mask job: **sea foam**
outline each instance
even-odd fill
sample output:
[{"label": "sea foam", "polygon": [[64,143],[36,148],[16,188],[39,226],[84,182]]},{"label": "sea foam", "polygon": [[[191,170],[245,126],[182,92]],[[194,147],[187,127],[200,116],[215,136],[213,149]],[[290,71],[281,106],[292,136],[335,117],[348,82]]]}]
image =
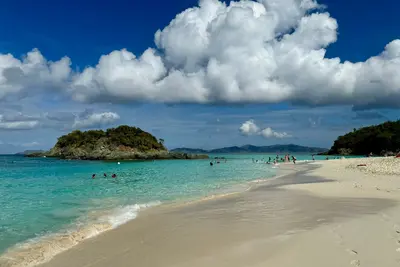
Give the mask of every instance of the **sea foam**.
[{"label": "sea foam", "polygon": [[56,255],[77,245],[86,239],[91,238],[109,230],[113,229],[130,221],[136,218],[140,210],[141,210],[162,204],[158,201],[148,203],[128,205],[116,208],[106,213],[94,220],[83,223],[82,222],[78,222],[67,230],[63,232],[50,234],[29,240],[25,243],[19,244],[7,250],[4,254],[0,256],[0,266],[5,267],[31,267],[48,261]]}]

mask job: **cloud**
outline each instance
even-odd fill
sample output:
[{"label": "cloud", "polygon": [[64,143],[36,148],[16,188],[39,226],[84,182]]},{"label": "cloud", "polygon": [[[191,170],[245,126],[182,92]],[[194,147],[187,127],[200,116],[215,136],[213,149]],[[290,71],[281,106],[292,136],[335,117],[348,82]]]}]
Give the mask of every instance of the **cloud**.
[{"label": "cloud", "polygon": [[84,112],[84,113],[77,117],[76,117],[74,122],[72,126],[74,128],[86,128],[99,127],[107,125],[109,125],[120,119],[120,117],[117,113],[111,112],[98,113]]},{"label": "cloud", "polygon": [[400,40],[394,40],[384,47],[383,52],[363,62],[354,63],[336,58],[325,58],[326,49],[338,39],[338,23],[314,0],[283,0],[233,1],[228,4],[215,0],[201,0],[198,6],[186,10],[177,15],[165,28],[155,33],[155,48],[148,48],[139,57],[125,49],[117,50],[102,56],[96,66],[89,66],[81,72],[72,72],[70,68],[71,61],[67,57],[55,62],[48,62],[38,50],[33,50],[21,61],[9,54],[0,56],[0,100],[12,95],[24,96],[45,90],[57,92],[61,89],[77,101],[88,102],[129,102],[134,103],[142,101],[173,103],[225,104],[262,103],[277,103],[284,102],[307,105],[353,105],[355,109],[365,109],[373,107],[400,107]]},{"label": "cloud", "polygon": [[38,49],[32,49],[21,61],[10,54],[0,54],[0,100],[3,100],[9,97],[15,96],[19,98],[34,94],[40,93],[44,90],[49,90],[62,89],[66,87],[71,76],[71,70],[70,68],[71,62],[69,58],[65,57],[55,62],[47,61]]},{"label": "cloud", "polygon": [[239,129],[240,132],[244,135],[254,135],[259,133],[260,132],[260,128],[255,124],[254,120],[247,120],[249,121],[244,122]]},{"label": "cloud", "polygon": [[40,124],[39,120],[32,118],[34,117],[25,116],[21,114],[16,115],[18,116],[10,116],[0,115],[0,130],[30,130],[38,127]]},{"label": "cloud", "polygon": [[242,134],[247,136],[256,135],[260,135],[265,138],[269,139],[270,138],[279,138],[277,139],[293,137],[285,132],[278,132],[274,131],[271,127],[269,127],[262,129],[253,121],[255,120],[249,120],[245,122],[240,126],[239,130]]},{"label": "cloud", "polygon": [[115,51],[102,57],[96,67],[90,67],[75,77],[71,90],[75,99],[85,101],[149,101],[172,102],[217,103],[265,103],[288,102],[312,105],[347,104],[358,106],[386,104],[397,107],[400,94],[400,78],[396,73],[400,66],[400,40],[395,40],[387,45],[381,54],[359,63],[343,62],[338,58],[329,59],[325,58],[326,48],[337,40],[338,22],[327,13],[321,13],[317,2],[309,0],[273,0],[232,2],[228,5],[215,0],[202,0],[198,6],[184,11],[176,16],[167,27],[156,32],[155,39],[157,49],[148,49],[138,58],[133,54],[125,50]]},{"label": "cloud", "polygon": [[285,132],[279,132],[273,131],[270,127],[264,128],[266,129],[261,130],[260,134],[265,138],[283,138],[292,137]]},{"label": "cloud", "polygon": [[61,130],[81,129],[96,128],[109,125],[120,119],[120,117],[117,113],[111,112],[105,112],[97,113],[90,109],[87,109],[82,112],[67,112],[59,111],[52,113],[46,113],[35,115],[27,115],[20,112],[16,113],[12,113],[0,114],[0,130],[30,130],[38,128],[49,128]]}]

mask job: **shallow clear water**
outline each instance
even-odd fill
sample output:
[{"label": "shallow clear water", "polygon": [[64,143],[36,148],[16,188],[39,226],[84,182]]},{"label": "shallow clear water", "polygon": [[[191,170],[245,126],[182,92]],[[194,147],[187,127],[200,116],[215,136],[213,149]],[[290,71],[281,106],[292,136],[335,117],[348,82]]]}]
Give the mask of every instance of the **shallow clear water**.
[{"label": "shallow clear water", "polygon": [[[83,225],[106,218],[110,224],[114,226],[134,218],[140,207],[134,204],[165,202],[186,199],[200,198],[223,191],[237,184],[256,179],[272,177],[277,170],[266,164],[256,164],[252,162],[252,158],[260,160],[275,156],[263,154],[238,154],[236,155],[210,155],[211,157],[222,156],[227,158],[227,162],[222,162],[211,167],[208,160],[179,160],[135,162],[123,162],[119,165],[115,162],[71,161],[42,158],[26,158],[19,156],[0,156],[0,254],[13,245],[68,229],[74,226]],[[297,155],[298,160],[311,159],[310,155]],[[110,178],[113,173],[118,174],[116,179]],[[93,172],[97,175],[95,179],[91,179]],[[103,177],[103,173],[107,173],[108,177]]]}]

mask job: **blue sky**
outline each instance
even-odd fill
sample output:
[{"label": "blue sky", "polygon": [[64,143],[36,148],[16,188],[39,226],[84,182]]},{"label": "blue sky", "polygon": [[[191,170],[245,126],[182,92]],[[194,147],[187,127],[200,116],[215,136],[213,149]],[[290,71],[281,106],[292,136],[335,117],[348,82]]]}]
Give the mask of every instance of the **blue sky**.
[{"label": "blue sky", "polygon": [[[301,8],[301,0],[285,0],[276,5],[277,0],[261,0],[254,5],[242,2],[236,5],[225,1],[225,5],[216,0],[204,0],[197,10],[186,10],[198,6],[198,1],[187,0],[167,1],[73,1],[60,0],[50,4],[45,0],[31,1],[14,0],[1,3],[0,16],[0,153],[10,153],[28,149],[50,148],[59,136],[74,129],[105,128],[122,124],[138,126],[165,140],[169,148],[185,146],[207,148],[246,144],[265,145],[284,143],[329,147],[337,136],[355,128],[398,118],[398,102],[400,94],[400,82],[396,75],[400,61],[400,43],[399,18],[395,13],[400,7],[400,2],[393,0],[382,0],[378,4],[363,1],[318,0],[319,7],[311,0],[302,0],[314,6],[306,11]],[[240,127],[249,121],[257,127],[253,131]],[[305,64],[308,60],[320,66],[313,70],[312,64]],[[66,55],[69,60],[53,65]],[[27,56],[35,47],[39,50]],[[104,61],[96,67],[101,57]]]}]

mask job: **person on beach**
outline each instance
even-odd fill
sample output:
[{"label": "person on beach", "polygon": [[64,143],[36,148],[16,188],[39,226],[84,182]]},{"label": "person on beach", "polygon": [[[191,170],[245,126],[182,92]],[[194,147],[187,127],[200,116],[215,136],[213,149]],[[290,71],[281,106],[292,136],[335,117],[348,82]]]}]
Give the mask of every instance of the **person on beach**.
[{"label": "person on beach", "polygon": [[95,179],[96,174],[92,174],[92,179]]},{"label": "person on beach", "polygon": [[292,155],[292,160],[295,165],[296,163],[296,158],[293,156]]},{"label": "person on beach", "polygon": [[313,154],[312,157],[313,162],[315,159]]}]

